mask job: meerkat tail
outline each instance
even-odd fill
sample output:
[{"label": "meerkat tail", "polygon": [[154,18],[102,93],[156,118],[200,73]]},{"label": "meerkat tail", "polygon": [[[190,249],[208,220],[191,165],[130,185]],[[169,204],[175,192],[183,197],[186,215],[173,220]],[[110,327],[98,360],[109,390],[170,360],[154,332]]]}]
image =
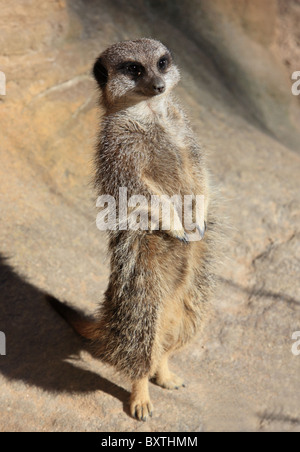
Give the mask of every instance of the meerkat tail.
[{"label": "meerkat tail", "polygon": [[46,294],[46,299],[49,303],[73,329],[76,333],[88,340],[93,340],[97,338],[99,334],[99,325],[94,321],[86,318],[76,310],[62,303],[58,300],[52,296]]}]

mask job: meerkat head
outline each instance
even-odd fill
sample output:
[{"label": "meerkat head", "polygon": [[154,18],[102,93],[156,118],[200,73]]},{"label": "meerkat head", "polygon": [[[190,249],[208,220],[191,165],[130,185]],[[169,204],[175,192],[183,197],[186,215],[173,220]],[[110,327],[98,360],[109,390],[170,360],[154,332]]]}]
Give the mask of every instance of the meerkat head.
[{"label": "meerkat head", "polygon": [[179,72],[172,59],[171,53],[163,44],[155,40],[146,38],[133,41],[126,41],[115,44],[102,53],[95,63],[93,71],[96,80],[102,91],[104,104],[108,107],[118,103],[124,106],[133,105],[143,100],[158,96],[162,96],[169,92],[178,82],[180,78]]}]

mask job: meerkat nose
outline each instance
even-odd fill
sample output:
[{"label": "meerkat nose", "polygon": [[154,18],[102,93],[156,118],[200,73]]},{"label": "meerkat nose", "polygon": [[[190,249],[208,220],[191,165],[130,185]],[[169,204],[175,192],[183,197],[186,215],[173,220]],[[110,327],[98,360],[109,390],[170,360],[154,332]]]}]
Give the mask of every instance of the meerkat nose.
[{"label": "meerkat nose", "polygon": [[165,90],[165,85],[164,81],[160,78],[158,78],[153,80],[153,84],[152,86],[154,91],[159,94],[164,92]]}]

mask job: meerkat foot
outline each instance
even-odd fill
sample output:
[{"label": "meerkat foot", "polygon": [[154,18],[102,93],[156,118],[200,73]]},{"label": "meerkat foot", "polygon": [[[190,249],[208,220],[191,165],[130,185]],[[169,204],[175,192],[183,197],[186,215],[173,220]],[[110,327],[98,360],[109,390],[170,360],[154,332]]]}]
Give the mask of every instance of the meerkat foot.
[{"label": "meerkat foot", "polygon": [[130,399],[130,410],[131,416],[141,421],[147,421],[148,417],[152,417],[153,410],[153,406],[150,400],[149,392],[148,387],[148,379],[147,377],[133,383],[131,396]]},{"label": "meerkat foot", "polygon": [[134,400],[131,402],[130,411],[131,415],[135,418],[140,421],[146,422],[150,416],[151,418],[152,416],[153,410],[153,406],[150,400],[144,401],[138,400]]},{"label": "meerkat foot", "polygon": [[156,376],[155,381],[156,384],[166,389],[178,389],[181,387],[185,387],[184,380],[175,374],[171,372],[170,371],[168,375],[160,375]]},{"label": "meerkat foot", "polygon": [[178,389],[185,386],[184,383],[183,379],[182,379],[175,374],[169,370],[168,359],[168,354],[165,354],[161,361],[160,365],[155,375],[154,382],[158,385],[166,389]]}]

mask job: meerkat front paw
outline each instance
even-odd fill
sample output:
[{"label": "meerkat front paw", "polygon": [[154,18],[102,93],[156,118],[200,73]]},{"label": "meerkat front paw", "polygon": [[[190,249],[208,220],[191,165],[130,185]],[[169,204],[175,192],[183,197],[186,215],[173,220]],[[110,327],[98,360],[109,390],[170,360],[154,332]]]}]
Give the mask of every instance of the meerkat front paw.
[{"label": "meerkat front paw", "polygon": [[164,376],[158,375],[154,380],[156,384],[166,389],[178,389],[181,387],[185,387],[184,380],[175,374],[171,372],[169,372],[169,374]]},{"label": "meerkat front paw", "polygon": [[182,243],[187,244],[189,243],[189,238],[187,233],[186,233],[183,228],[182,230],[177,230],[171,231],[171,235],[176,238],[180,240]]},{"label": "meerkat front paw", "polygon": [[201,238],[201,240],[203,239],[206,231],[207,227],[206,221],[205,220],[202,226],[196,225],[196,228]]},{"label": "meerkat front paw", "polygon": [[130,410],[131,416],[141,421],[147,421],[148,417],[152,417],[153,410],[153,406],[150,400],[150,399],[145,400],[133,399],[130,402]]}]

